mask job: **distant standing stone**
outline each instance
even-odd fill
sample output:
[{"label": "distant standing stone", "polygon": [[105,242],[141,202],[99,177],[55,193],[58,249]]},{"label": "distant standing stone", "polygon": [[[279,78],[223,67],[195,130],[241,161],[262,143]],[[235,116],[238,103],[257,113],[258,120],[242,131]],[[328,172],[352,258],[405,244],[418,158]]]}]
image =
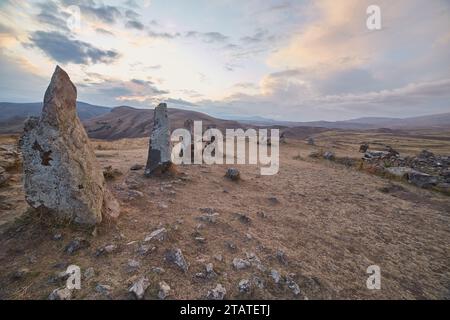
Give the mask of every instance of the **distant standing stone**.
[{"label": "distant standing stone", "polygon": [[165,172],[172,166],[171,157],[172,147],[170,139],[170,129],[167,109],[167,105],[165,103],[161,103],[154,109],[154,122],[152,132],[150,138],[150,143],[146,168],[145,169],[145,175],[150,176],[154,174],[160,174]]}]

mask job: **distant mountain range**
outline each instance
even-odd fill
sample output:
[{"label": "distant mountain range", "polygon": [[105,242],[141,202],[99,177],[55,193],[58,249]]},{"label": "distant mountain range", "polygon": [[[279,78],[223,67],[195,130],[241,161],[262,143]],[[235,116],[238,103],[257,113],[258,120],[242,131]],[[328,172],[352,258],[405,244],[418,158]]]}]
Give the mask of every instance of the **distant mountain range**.
[{"label": "distant mountain range", "polygon": [[423,116],[404,118],[372,117],[366,117],[342,121],[320,121],[302,122],[280,121],[268,119],[249,119],[239,120],[241,123],[274,126],[298,127],[317,127],[331,129],[364,130],[368,130],[384,128],[389,129],[446,129],[444,128],[450,129],[450,112],[447,113]]},{"label": "distant mountain range", "polygon": [[[302,122],[278,121],[257,116],[240,119],[236,116],[234,120],[219,119],[199,112],[169,108],[169,115],[172,129],[183,127],[184,121],[188,119],[197,120],[202,120],[204,129],[209,126],[216,127],[222,130],[226,128],[253,127],[261,126],[279,128],[285,131],[287,135],[302,137],[331,129],[356,130],[390,129],[394,130],[427,129],[450,129],[450,113],[406,118],[368,117],[336,122],[324,121]],[[126,106],[111,108],[93,105],[82,102],[77,102],[78,114],[84,125],[90,137],[101,139],[112,139],[142,137],[148,137],[153,123],[153,109],[139,109]],[[42,108],[42,103],[14,103],[0,102],[0,133],[18,133],[22,131],[24,120],[30,116],[38,116]]]},{"label": "distant mountain range", "polygon": [[[0,102],[0,121],[4,121],[8,120],[12,118],[25,118],[31,116],[36,116],[40,115],[42,108],[42,102],[30,103],[18,103]],[[95,117],[111,111],[111,108],[93,105],[87,103],[81,102],[77,102],[77,107],[78,115],[82,121],[83,120]]]}]

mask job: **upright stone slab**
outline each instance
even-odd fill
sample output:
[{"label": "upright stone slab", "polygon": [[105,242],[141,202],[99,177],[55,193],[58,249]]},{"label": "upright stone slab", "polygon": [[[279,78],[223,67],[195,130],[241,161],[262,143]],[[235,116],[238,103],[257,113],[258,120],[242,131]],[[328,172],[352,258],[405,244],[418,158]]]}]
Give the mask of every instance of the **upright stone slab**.
[{"label": "upright stone slab", "polygon": [[26,121],[24,131],[20,143],[23,156],[24,182],[26,200],[31,207],[41,209],[63,219],[67,219],[79,224],[94,225],[101,222],[104,214],[115,217],[119,214],[119,205],[107,188],[102,173],[87,135],[76,113],[76,105],[77,91],[66,72],[57,66],[45,94],[43,110],[40,118],[32,117]]},{"label": "upright stone slab", "polygon": [[171,157],[172,147],[170,139],[170,128],[167,109],[167,105],[165,103],[161,103],[154,109],[154,123],[150,139],[148,157],[147,163],[145,171],[145,175],[149,176],[166,172],[172,167]]}]

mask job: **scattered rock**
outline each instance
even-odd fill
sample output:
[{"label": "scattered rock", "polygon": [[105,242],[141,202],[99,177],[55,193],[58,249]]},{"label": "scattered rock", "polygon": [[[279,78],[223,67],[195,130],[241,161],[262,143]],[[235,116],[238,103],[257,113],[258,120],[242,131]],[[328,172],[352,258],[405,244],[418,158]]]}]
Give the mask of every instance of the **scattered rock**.
[{"label": "scattered rock", "polygon": [[217,277],[217,273],[214,271],[213,264],[211,263],[209,263],[205,265],[205,269],[206,271],[205,275],[207,279],[212,279],[216,277]]},{"label": "scattered rock", "polygon": [[359,148],[359,152],[362,153],[368,152],[367,151],[369,148],[369,144],[367,143],[362,143]]},{"label": "scattered rock", "polygon": [[246,215],[247,214],[241,213],[236,213],[236,217],[237,216],[239,221],[243,223],[248,224],[251,222],[251,218]]},{"label": "scattered rock", "polygon": [[92,267],[90,267],[86,269],[84,273],[84,279],[87,280],[91,279],[91,278],[95,277],[95,269]]},{"label": "scattered rock", "polygon": [[225,176],[233,181],[237,181],[240,180],[240,171],[238,169],[234,168],[229,168],[226,173]]},{"label": "scattered rock", "polygon": [[223,256],[220,254],[216,254],[215,256],[214,254],[214,259],[220,262],[224,261],[223,260]]},{"label": "scattered rock", "polygon": [[113,244],[108,244],[110,245],[107,245],[98,249],[97,250],[95,254],[96,258],[97,257],[101,256],[105,254],[109,254],[113,252],[117,249],[117,246]]},{"label": "scattered rock", "polygon": [[225,242],[227,248],[231,251],[233,252],[237,250],[237,246],[232,242],[228,241]]},{"label": "scattered rock", "polygon": [[167,105],[164,103],[160,103],[154,110],[154,122],[152,132],[150,138],[150,145],[148,155],[147,164],[145,170],[145,175],[150,176],[154,174],[161,174],[167,172],[173,165],[171,161],[172,144],[170,138],[170,128],[167,110]]},{"label": "scattered rock", "polygon": [[176,249],[167,250],[165,254],[165,260],[170,263],[175,265],[181,270],[185,273],[188,271],[189,266],[184,257],[181,250],[178,248],[174,248]]},{"label": "scattered rock", "polygon": [[251,284],[250,280],[246,279],[244,279],[240,281],[238,286],[241,293],[249,293],[251,289]]},{"label": "scattered rock", "polygon": [[45,94],[42,112],[40,117],[31,117],[26,121],[23,134],[20,140],[20,145],[23,157],[25,199],[31,207],[42,210],[63,219],[80,224],[93,225],[101,222],[104,215],[112,217],[118,217],[120,207],[107,188],[93,149],[85,130],[76,113],[76,105],[77,91],[66,72],[57,66]]},{"label": "scattered rock", "polygon": [[421,188],[428,188],[437,185],[438,181],[438,179],[434,176],[429,175],[421,172],[415,171],[413,171],[406,174],[407,178],[410,183],[415,185]]},{"label": "scattered rock", "polygon": [[289,289],[291,289],[294,294],[295,295],[299,295],[301,291],[297,283],[293,280],[293,276],[292,275],[288,275],[287,277],[286,275],[286,283]]},{"label": "scattered rock", "polygon": [[226,295],[226,290],[221,284],[217,284],[215,288],[208,291],[206,298],[210,300],[223,300]]},{"label": "scattered rock", "polygon": [[330,151],[326,151],[325,153],[324,151],[323,157],[324,159],[329,160],[330,160],[330,161],[335,159],[335,155],[334,153]]},{"label": "scattered rock", "polygon": [[145,292],[149,286],[150,284],[147,278],[145,277],[140,277],[136,282],[135,281],[131,287],[130,286],[129,292],[133,293],[138,300],[139,300],[143,299]]},{"label": "scattered rock", "polygon": [[276,205],[274,204],[279,204],[280,202],[277,197],[269,197],[268,199],[270,203]]},{"label": "scattered rock", "polygon": [[132,171],[136,171],[141,170],[145,167],[142,165],[138,164],[134,164],[134,165],[130,167],[131,172]]},{"label": "scattered rock", "polygon": [[268,216],[264,213],[266,212],[258,211],[257,214],[258,217],[262,218],[266,218]]},{"label": "scattered rock", "polygon": [[386,173],[395,177],[402,178],[406,177],[408,173],[413,172],[415,171],[411,168],[407,167],[389,167],[385,169]]},{"label": "scattered rock", "polygon": [[203,243],[202,244],[206,242],[206,238],[202,237],[195,237],[194,240],[199,243]]},{"label": "scattered rock", "polygon": [[72,255],[73,254],[79,250],[84,249],[89,247],[90,245],[89,241],[86,240],[81,238],[79,238],[70,242],[65,248],[65,252]]},{"label": "scattered rock", "polygon": [[56,241],[62,240],[63,236],[61,233],[57,233],[53,235],[52,239]]},{"label": "scattered rock", "polygon": [[288,262],[285,254],[284,251],[280,250],[277,250],[276,255],[277,258],[280,263],[286,266],[288,265]]},{"label": "scattered rock", "polygon": [[159,209],[164,209],[162,210],[168,209],[168,205],[164,203],[159,203],[158,206]]},{"label": "scattered rock", "polygon": [[261,262],[261,260],[257,257],[255,253],[251,252],[247,252],[246,255],[247,259],[253,267],[255,267],[259,270],[265,272],[266,270],[266,269]]},{"label": "scattered rock", "polygon": [[260,289],[264,289],[265,286],[264,281],[264,280],[257,276],[253,276],[252,279],[253,282],[256,287]]},{"label": "scattered rock", "polygon": [[159,267],[153,267],[152,270],[154,273],[161,274],[165,273],[165,270],[163,268]]},{"label": "scattered rock", "polygon": [[274,281],[276,283],[274,284],[279,284],[281,281],[281,277],[280,273],[276,270],[272,269],[270,273],[270,275]]},{"label": "scattered rock", "polygon": [[313,146],[315,145],[315,142],[313,138],[311,137],[310,136],[307,140],[307,144]]},{"label": "scattered rock", "polygon": [[215,212],[211,212],[213,213],[206,213],[199,217],[198,219],[205,222],[212,223],[216,223],[217,218],[219,217],[219,213]]},{"label": "scattered rock", "polygon": [[158,298],[162,300],[164,300],[170,293],[171,289],[169,285],[165,282],[164,281],[160,281],[159,284]]},{"label": "scattered rock", "polygon": [[132,259],[129,259],[127,264],[127,268],[128,272],[135,272],[140,266],[140,262],[136,260]]},{"label": "scattered rock", "polygon": [[72,296],[72,292],[70,289],[66,288],[60,288],[53,290],[51,294],[49,295],[48,300],[70,300]]},{"label": "scattered rock", "polygon": [[156,250],[156,247],[154,246],[142,244],[142,245],[139,246],[137,250],[137,253],[143,256],[148,254]]},{"label": "scattered rock", "polygon": [[128,190],[127,196],[127,200],[131,201],[139,198],[143,198],[144,197],[144,193],[140,191],[136,190]]},{"label": "scattered rock", "polygon": [[97,284],[95,288],[95,291],[99,293],[104,295],[109,296],[112,290],[112,287],[108,285],[101,284]]},{"label": "scattered rock", "polygon": [[154,240],[158,241],[160,242],[165,240],[167,236],[167,231],[165,228],[161,228],[154,231],[144,239],[144,242],[148,242]]},{"label": "scattered rock", "polygon": [[115,168],[113,170],[112,166],[108,166],[104,168],[103,175],[106,180],[114,180],[118,177],[122,175],[122,172],[119,170]]},{"label": "scattered rock", "polygon": [[27,268],[21,268],[13,273],[12,278],[14,280],[19,280],[24,278],[24,277],[30,273],[30,270]]},{"label": "scattered rock", "polygon": [[233,261],[233,265],[236,270],[241,270],[247,268],[251,266],[251,264],[248,260],[239,258],[234,258]]}]

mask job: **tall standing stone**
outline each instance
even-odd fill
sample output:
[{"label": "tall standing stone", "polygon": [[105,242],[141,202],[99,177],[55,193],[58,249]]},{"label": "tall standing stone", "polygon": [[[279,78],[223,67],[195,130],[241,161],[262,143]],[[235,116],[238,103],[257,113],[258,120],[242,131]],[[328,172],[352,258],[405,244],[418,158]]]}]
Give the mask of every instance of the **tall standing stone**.
[{"label": "tall standing stone", "polygon": [[69,220],[79,224],[94,225],[101,222],[104,215],[115,217],[119,214],[119,205],[107,188],[102,173],[87,135],[76,113],[76,106],[77,90],[66,72],[57,66],[45,94],[43,109],[40,118],[32,117],[26,121],[24,131],[20,143],[23,156],[25,199],[31,207],[43,210],[65,220]]},{"label": "tall standing stone", "polygon": [[172,166],[171,156],[172,146],[170,139],[170,128],[167,109],[167,105],[164,103],[160,103],[154,110],[154,123],[150,139],[147,163],[145,171],[145,175],[150,176],[154,174],[160,174],[169,170]]}]

